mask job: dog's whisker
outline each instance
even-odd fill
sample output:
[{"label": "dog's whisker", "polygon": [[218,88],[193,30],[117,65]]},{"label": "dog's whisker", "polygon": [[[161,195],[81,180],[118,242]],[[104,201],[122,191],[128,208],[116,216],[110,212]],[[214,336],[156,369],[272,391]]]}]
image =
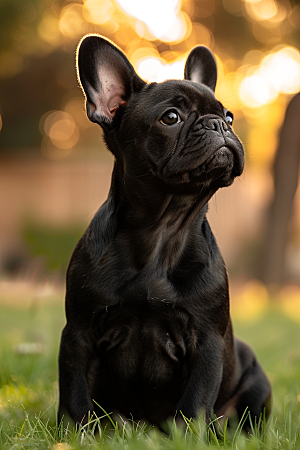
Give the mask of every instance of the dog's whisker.
[{"label": "dog's whisker", "polygon": [[217,212],[218,208],[217,207],[217,193],[213,196],[212,201],[212,202],[214,206],[215,211]]}]

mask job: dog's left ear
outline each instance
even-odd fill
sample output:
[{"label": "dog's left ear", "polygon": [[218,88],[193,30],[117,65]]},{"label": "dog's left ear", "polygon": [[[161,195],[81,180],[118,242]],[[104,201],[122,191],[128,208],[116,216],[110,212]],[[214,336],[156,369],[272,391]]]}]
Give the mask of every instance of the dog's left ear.
[{"label": "dog's left ear", "polygon": [[97,123],[102,126],[105,130],[109,131],[113,129],[115,124],[115,118],[120,116],[119,112],[124,108],[132,93],[141,90],[145,83],[136,73],[133,67],[123,52],[116,46],[107,39],[99,35],[88,35],[80,41],[77,49],[76,58],[76,63],[78,78],[82,88],[86,97],[86,107],[88,118],[93,122]]},{"label": "dog's left ear", "polygon": [[203,46],[196,46],[191,52],[188,57],[185,65],[184,74],[185,79],[198,83],[204,84],[214,91],[216,86],[217,78],[217,68],[216,61],[211,51],[207,47]]}]

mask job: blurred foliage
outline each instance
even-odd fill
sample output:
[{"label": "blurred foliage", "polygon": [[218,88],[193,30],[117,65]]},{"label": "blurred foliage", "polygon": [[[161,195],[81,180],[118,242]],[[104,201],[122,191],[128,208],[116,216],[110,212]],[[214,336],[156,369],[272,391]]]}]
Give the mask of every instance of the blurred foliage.
[{"label": "blurred foliage", "polygon": [[[219,76],[215,95],[235,114],[234,128],[244,144],[248,169],[250,163],[261,176],[270,192],[272,181],[268,174],[276,151],[278,130],[282,125],[285,109],[290,100],[300,89],[300,0],[163,0],[46,0],[0,0],[0,156],[32,151],[52,160],[60,160],[78,156],[83,149],[105,149],[100,138],[100,127],[89,122],[84,111],[84,98],[78,86],[75,68],[75,50],[80,39],[87,33],[100,33],[115,42],[126,54],[141,77],[149,81],[161,81],[167,78],[181,78],[187,54],[197,44],[207,45],[216,55]],[[48,230],[45,235],[37,230],[36,238],[29,230],[26,236],[31,254],[38,256],[46,252],[46,266],[53,269],[66,264],[77,238],[72,239]],[[251,265],[253,249],[250,245],[245,251],[249,257],[241,259]],[[262,188],[255,195],[257,204],[262,194]],[[63,242],[56,252],[54,242]]]},{"label": "blurred foliage", "polygon": [[42,258],[45,264],[45,269],[53,271],[60,271],[64,273],[66,269],[73,251],[77,243],[85,230],[81,227],[58,228],[43,226],[39,226],[35,224],[27,224],[23,230],[23,238],[30,256],[34,258]]},{"label": "blurred foliage", "polygon": [[[274,153],[276,145],[274,129],[280,125],[287,100],[278,96],[283,88],[272,89],[258,70],[266,55],[289,46],[299,47],[300,13],[299,0],[180,0],[161,4],[158,17],[156,10],[159,3],[155,0],[152,6],[145,0],[8,0],[1,0],[0,7],[0,152],[14,148],[19,150],[40,147],[46,158],[57,159],[67,157],[75,146],[98,145],[99,141],[93,131],[93,127],[84,116],[83,97],[78,87],[75,73],[74,56],[77,43],[84,34],[92,32],[103,34],[118,44],[126,53],[142,76],[148,74],[143,71],[143,62],[147,57],[152,71],[155,64],[171,70],[180,61],[178,72],[181,77],[182,64],[187,52],[197,44],[208,45],[217,55],[219,70],[219,88],[217,95],[233,109],[236,117],[235,129],[249,143],[251,161],[268,162]],[[68,115],[55,117],[66,130],[59,143],[54,137],[54,130],[44,128],[45,118],[54,111],[64,112],[71,99],[76,99],[76,105],[69,105]],[[167,22],[173,14],[177,30],[169,32]],[[297,52],[291,56],[298,61],[295,70],[300,66]],[[294,93],[298,85],[294,83],[288,94]],[[261,127],[268,131],[261,137]],[[247,78],[248,82],[241,87],[242,80]],[[249,136],[248,123],[253,131]]]},{"label": "blurred foliage", "polygon": [[75,70],[71,70],[74,63],[74,55],[71,53],[56,52],[43,58],[33,57],[29,57],[26,62],[26,66],[23,71],[10,78],[1,79],[1,87],[3,91],[1,98],[1,108],[3,112],[3,119],[4,125],[0,136],[2,148],[19,147],[20,149],[28,147],[40,147],[42,136],[39,130],[39,121],[43,114],[47,111],[61,108],[61,100],[67,93],[69,89],[59,86],[55,79],[55,75],[66,66],[70,66],[70,71],[67,75],[70,89],[76,87],[76,81]]}]

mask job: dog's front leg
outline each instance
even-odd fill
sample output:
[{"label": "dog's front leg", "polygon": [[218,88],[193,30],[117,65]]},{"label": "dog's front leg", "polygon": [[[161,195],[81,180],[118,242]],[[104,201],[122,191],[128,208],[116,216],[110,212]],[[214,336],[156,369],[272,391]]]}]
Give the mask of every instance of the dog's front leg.
[{"label": "dog's front leg", "polygon": [[178,405],[177,410],[189,419],[197,417],[201,412],[205,413],[207,424],[211,419],[211,415],[219,390],[222,378],[223,368],[223,354],[224,342],[221,336],[215,334],[208,336],[206,342],[201,345],[198,360],[189,380],[184,394]]},{"label": "dog's front leg", "polygon": [[64,329],[62,335],[59,357],[59,389],[60,393],[58,417],[59,423],[62,419],[65,424],[69,422],[82,425],[88,422],[89,415],[93,410],[93,406],[88,392],[88,388],[86,376],[88,360],[86,351],[84,351],[84,342],[80,337],[79,331],[73,329],[67,325]]}]

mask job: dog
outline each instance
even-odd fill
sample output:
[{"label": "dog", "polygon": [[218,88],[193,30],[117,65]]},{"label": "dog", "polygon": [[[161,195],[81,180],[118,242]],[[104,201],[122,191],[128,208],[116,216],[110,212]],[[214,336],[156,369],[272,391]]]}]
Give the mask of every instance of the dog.
[{"label": "dog", "polygon": [[160,83],[147,83],[140,78],[123,52],[109,40],[99,35],[86,35],[79,44],[76,57],[79,82],[85,96],[87,117],[102,127],[105,143],[115,158],[111,185],[107,200],[98,211],[74,250],[67,273],[66,308],[67,323],[62,333],[59,357],[59,420],[65,417],[77,424],[85,425],[93,412],[100,415],[105,411],[159,426],[174,417],[194,418],[202,412],[208,422],[214,415],[227,417],[234,410],[239,420],[249,410],[253,423],[265,412],[269,416],[271,393],[270,383],[251,349],[233,335],[229,311],[228,279],[225,265],[206,217],[208,201],[219,188],[231,185],[234,179],[242,174],[244,166],[244,149],[232,128],[233,115],[216,98],[214,92],[217,79],[216,61],[210,50],[203,46],[196,46],[188,56],[184,71],[184,80],[170,80]]}]

